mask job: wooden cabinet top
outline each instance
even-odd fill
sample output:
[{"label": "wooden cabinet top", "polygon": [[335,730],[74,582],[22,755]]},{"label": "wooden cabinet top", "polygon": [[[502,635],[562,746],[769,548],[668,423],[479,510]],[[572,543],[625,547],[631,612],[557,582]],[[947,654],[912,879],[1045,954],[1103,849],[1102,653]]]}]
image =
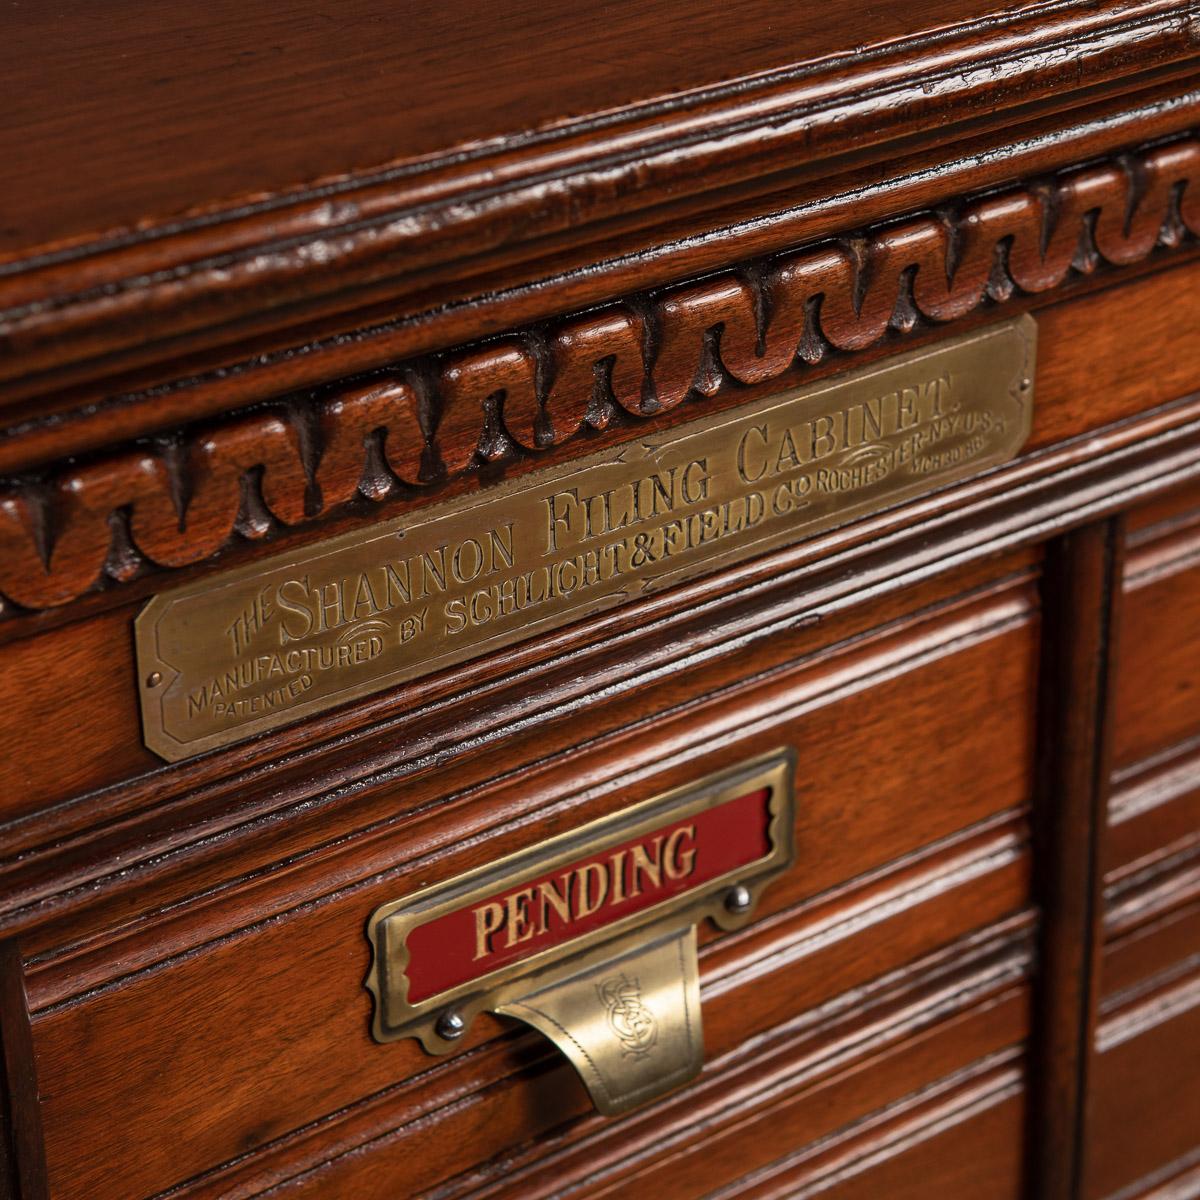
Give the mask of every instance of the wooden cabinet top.
[{"label": "wooden cabinet top", "polygon": [[[816,129],[823,106],[874,110],[881,134],[916,114],[871,101],[883,88],[918,79],[942,107],[985,84],[995,106],[1029,101],[1019,70],[972,81],[971,65],[1036,54],[1040,71],[1050,71],[1068,30],[1078,43],[1069,55],[1085,80],[1101,72],[1087,34],[1124,45],[1124,64],[1102,69],[1109,78],[1160,64],[1187,29],[1185,4],[996,3],[992,0],[922,0],[893,4],[848,0],[817,6],[751,0],[734,6],[709,0],[684,5],[626,0],[592,7],[553,1],[494,4],[306,0],[159,4],[140,0],[102,11],[80,0],[52,6],[12,6],[0,22],[0,66],[7,82],[6,117],[0,137],[0,191],[6,196],[0,255],[15,259],[43,249],[129,235],[218,211],[261,211],[265,201],[324,186],[334,195],[356,175],[379,172],[400,194],[436,166],[521,152],[585,137],[595,157],[620,148],[635,126],[660,138],[714,137],[736,125],[798,120]],[[327,221],[344,219],[332,201]]]},{"label": "wooden cabinet top", "polygon": [[[80,414],[98,404],[143,410],[118,432],[143,432],[589,307],[1135,147],[1195,127],[1195,13],[1179,0],[1099,5],[1081,0],[1003,5],[976,0],[796,5],[762,3],[464,4],[290,3],[128,4],[104,10],[74,1],[9,8],[0,19],[0,67],[8,84],[0,150],[0,421],[5,426],[0,471],[97,446],[117,431]],[[367,347],[386,326],[387,352]],[[186,399],[164,400],[185,381]]]}]

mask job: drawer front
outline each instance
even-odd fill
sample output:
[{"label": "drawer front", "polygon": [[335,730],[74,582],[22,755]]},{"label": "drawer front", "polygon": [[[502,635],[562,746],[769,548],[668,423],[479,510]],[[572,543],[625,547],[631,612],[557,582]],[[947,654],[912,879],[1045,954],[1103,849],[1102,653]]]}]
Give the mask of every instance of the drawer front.
[{"label": "drawer front", "polygon": [[1086,1140],[1086,1195],[1093,1198],[1192,1194],[1200,1139],[1200,928],[1200,582],[1200,496],[1193,487],[1172,493],[1130,513],[1113,678],[1112,778],[1103,862],[1103,903],[1094,1054],[1089,1065],[1089,1098]]},{"label": "drawer front", "polygon": [[1128,552],[1120,622],[1113,757],[1115,769],[1122,774],[1200,735],[1200,523],[1193,524],[1187,511],[1178,515],[1181,528],[1168,521],[1164,527],[1134,532]]},{"label": "drawer front", "polygon": [[[1200,1067],[1200,946],[1196,904],[1190,913],[1170,921],[1176,928],[1141,935],[1143,939],[1157,935],[1163,953],[1169,938],[1179,959],[1161,966],[1163,971],[1123,995],[1108,998],[1103,1007],[1091,1080],[1086,1196],[1096,1198],[1150,1194],[1190,1195],[1200,1144],[1200,1089],[1195,1085]],[[1122,959],[1139,955],[1143,960],[1135,969],[1146,966],[1147,946],[1117,943],[1110,949],[1103,968],[1114,975],[1132,973]]]},{"label": "drawer front", "polygon": [[[436,769],[400,789],[379,784],[403,815],[349,847],[327,846],[256,879],[234,879],[218,902],[204,895],[70,946],[47,947],[28,977],[52,1191],[56,1197],[145,1197],[184,1183],[188,1195],[221,1195],[235,1184],[250,1194],[290,1170],[299,1194],[368,1196],[470,1183],[474,1171],[532,1139],[587,1164],[615,1137],[690,1138],[707,1111],[719,1127],[760,1108],[757,1162],[800,1170],[788,1157],[824,1137],[811,1116],[829,1108],[829,1134],[865,1119],[879,1122],[881,1145],[916,1146],[937,1135],[943,1109],[987,1139],[1010,1127],[1020,1102],[1031,928],[1028,817],[1032,785],[1037,639],[1036,561],[1023,554],[916,589],[886,606],[847,610],[787,658],[775,647],[768,670],[749,652],[722,664],[722,688],[681,681],[656,699],[663,707],[616,734],[557,750],[543,761],[457,792],[455,769]],[[795,865],[766,889],[751,925],[736,933],[700,930],[706,1069],[700,1080],[615,1135],[598,1125],[578,1081],[545,1042],[483,1016],[450,1058],[431,1060],[412,1039],[382,1046],[371,1039],[365,920],[378,905],[477,864],[783,745],[796,750]],[[278,906],[270,918],[223,929],[242,905],[248,912]],[[879,1148],[849,1136],[844,1153],[869,1159]],[[122,1139],[105,1137],[114,1109],[128,1113]],[[697,1195],[705,1181],[681,1178],[672,1194]],[[748,1100],[766,1070],[779,1082]],[[935,1084],[946,1092],[937,1102],[913,1094]]]}]

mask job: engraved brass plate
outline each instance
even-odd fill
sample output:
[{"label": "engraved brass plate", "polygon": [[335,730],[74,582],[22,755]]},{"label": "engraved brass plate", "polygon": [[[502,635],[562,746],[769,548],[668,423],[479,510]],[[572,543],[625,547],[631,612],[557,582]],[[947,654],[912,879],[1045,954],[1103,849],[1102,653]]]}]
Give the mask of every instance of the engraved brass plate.
[{"label": "engraved brass plate", "polygon": [[381,1042],[416,1036],[430,1053],[449,1052],[479,1011],[493,1011],[526,1021],[556,1042],[576,1067],[601,1113],[619,1112],[684,1082],[699,1070],[703,1055],[695,928],[706,917],[728,930],[745,923],[765,885],[791,863],[793,854],[794,752],[779,750],[638,805],[377,909],[367,923],[375,957],[366,983],[376,1000],[373,1034]]},{"label": "engraved brass plate", "polygon": [[145,742],[169,761],[236,741],[503,647],[899,502],[1014,457],[1030,430],[1036,325],[1025,316],[822,382],[628,442],[572,463],[539,471],[156,597],[136,619],[136,636]]}]

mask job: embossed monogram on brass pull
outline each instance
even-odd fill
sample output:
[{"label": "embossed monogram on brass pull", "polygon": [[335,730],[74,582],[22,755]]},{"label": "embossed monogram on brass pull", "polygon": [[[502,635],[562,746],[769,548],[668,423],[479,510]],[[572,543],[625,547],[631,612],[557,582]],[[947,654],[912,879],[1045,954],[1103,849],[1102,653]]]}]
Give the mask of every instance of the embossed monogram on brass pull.
[{"label": "embossed monogram on brass pull", "polygon": [[794,754],[782,750],[653,799],[376,910],[367,925],[375,956],[366,984],[376,998],[373,1032],[379,1042],[417,1036],[431,1054],[450,1051],[479,1012],[491,1011],[522,1020],[549,1037],[575,1066],[600,1112],[617,1114],[684,1083],[698,1073],[704,1057],[697,957],[697,924],[708,917],[725,930],[744,924],[764,886],[792,861]]}]

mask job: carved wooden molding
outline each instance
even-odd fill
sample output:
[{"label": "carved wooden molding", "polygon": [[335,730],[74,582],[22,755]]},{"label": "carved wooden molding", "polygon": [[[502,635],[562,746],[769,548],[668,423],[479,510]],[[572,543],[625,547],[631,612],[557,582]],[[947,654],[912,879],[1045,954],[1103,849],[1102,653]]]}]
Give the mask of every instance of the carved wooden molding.
[{"label": "carved wooden molding", "polygon": [[361,495],[375,501],[461,475],[476,466],[563,444],[587,429],[604,430],[620,413],[649,422],[691,397],[773,380],[794,367],[817,364],[831,351],[864,351],[891,330],[960,320],[984,304],[1047,291],[1104,263],[1118,268],[1200,236],[1200,140],[1189,138],[1059,174],[1053,181],[988,195],[946,212],[917,214],[858,235],[812,246],[633,301],[562,319],[546,331],[519,333],[443,356],[435,369],[403,365],[317,401],[291,400],[51,472],[50,477],[0,488],[0,588],[7,612],[61,606],[90,590],[130,580],[151,568],[176,568],[206,560],[235,538],[262,539],[277,529],[325,518]]}]

